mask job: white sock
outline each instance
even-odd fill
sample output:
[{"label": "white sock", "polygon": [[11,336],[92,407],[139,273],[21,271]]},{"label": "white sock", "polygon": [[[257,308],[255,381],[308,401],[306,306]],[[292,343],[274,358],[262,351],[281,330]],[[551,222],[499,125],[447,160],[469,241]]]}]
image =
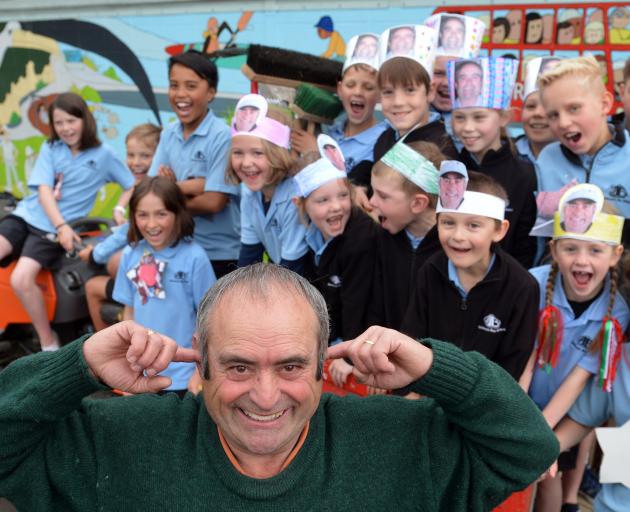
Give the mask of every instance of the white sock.
[{"label": "white sock", "polygon": [[56,343],[51,345],[46,346],[42,346],[42,351],[45,352],[51,352],[56,351],[60,349],[60,346]]}]

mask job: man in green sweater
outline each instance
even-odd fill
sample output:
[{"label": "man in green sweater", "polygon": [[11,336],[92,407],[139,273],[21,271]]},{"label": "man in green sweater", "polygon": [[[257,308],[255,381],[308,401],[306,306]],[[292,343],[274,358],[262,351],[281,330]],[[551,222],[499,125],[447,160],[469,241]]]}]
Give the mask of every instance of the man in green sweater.
[{"label": "man in green sweater", "polygon": [[[371,385],[390,389],[411,385],[412,390],[428,397],[417,401],[395,397],[345,398],[322,394],[322,368],[328,337],[328,319],[324,300],[304,279],[281,267],[260,264],[238,270],[222,278],[205,297],[198,314],[197,339],[201,355],[132,322],[124,322],[51,353],[42,353],[17,361],[0,374],[0,495],[9,498],[20,511],[313,511],[486,511],[537,478],[557,457],[558,443],[538,410],[506,372],[476,353],[464,353],[452,345],[430,340],[419,343],[395,331],[373,326],[358,338],[329,349],[328,357],[350,357],[357,377]],[[196,361],[205,380],[199,397],[149,394],[167,386],[170,380],[157,374],[172,361]],[[124,389],[140,396],[102,400],[83,399],[103,387]]]}]

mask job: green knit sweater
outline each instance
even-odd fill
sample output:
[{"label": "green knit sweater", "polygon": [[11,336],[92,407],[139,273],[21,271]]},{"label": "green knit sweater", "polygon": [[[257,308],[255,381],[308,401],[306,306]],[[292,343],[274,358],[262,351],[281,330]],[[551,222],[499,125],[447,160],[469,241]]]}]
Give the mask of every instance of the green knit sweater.
[{"label": "green knit sweater", "polygon": [[556,458],[559,445],[536,407],[506,372],[476,353],[463,353],[453,345],[427,340],[435,355],[431,371],[412,388],[434,398],[415,401],[394,397],[346,398],[324,395],[311,423],[304,445],[289,466],[275,477],[259,480],[240,475],[229,462],[218,439],[217,429],[200,398],[147,395],[107,400],[82,399],[102,387],[89,376],[82,354],[82,341],[77,341],[55,353],[42,353],[19,360],[0,373],[0,494],[13,502],[20,511],[115,511],[385,511],[486,511],[537,478]]}]

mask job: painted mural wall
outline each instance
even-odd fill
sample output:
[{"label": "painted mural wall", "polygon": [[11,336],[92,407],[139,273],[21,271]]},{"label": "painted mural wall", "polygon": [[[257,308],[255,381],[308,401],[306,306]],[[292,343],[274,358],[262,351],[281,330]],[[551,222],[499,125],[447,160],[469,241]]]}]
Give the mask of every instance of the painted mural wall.
[{"label": "painted mural wall", "polygon": [[[124,158],[124,137],[133,126],[146,122],[166,125],[176,120],[168,105],[166,63],[169,56],[190,48],[210,53],[223,48],[233,48],[235,53],[253,43],[290,49],[336,59],[342,58],[346,41],[354,34],[369,31],[378,33],[395,24],[423,21],[435,11],[431,8],[388,8],[384,9],[341,9],[330,12],[311,10],[253,11],[213,14],[190,14],[155,16],[95,17],[84,19],[41,21],[17,20],[0,24],[0,189],[20,198],[28,193],[26,182],[49,131],[46,107],[56,94],[70,90],[80,93],[91,106],[97,121],[101,138]],[[630,8],[628,3],[610,4],[580,4],[542,5],[450,6],[448,10],[480,17],[486,24],[483,53],[497,55],[511,54],[522,61],[550,51],[569,56],[589,51],[599,58],[611,89],[619,82],[624,62],[630,55]],[[246,55],[218,58],[219,92],[212,109],[219,115],[229,119],[237,96],[250,91],[250,83],[240,70]],[[105,188],[99,196],[93,213],[108,214],[117,194],[113,188]]]}]

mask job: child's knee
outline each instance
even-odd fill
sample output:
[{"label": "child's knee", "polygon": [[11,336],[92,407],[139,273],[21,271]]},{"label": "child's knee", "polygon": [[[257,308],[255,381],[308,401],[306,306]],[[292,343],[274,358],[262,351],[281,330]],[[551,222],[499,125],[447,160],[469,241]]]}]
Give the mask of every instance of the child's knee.
[{"label": "child's knee", "polygon": [[36,287],[35,279],[37,274],[38,273],[29,268],[22,268],[18,265],[11,274],[10,279],[10,283],[12,287],[16,291],[28,291]]},{"label": "child's knee", "polygon": [[98,276],[90,279],[86,282],[85,286],[85,290],[86,296],[91,297],[100,297],[104,296],[105,292],[105,288],[106,280],[103,276]]}]

